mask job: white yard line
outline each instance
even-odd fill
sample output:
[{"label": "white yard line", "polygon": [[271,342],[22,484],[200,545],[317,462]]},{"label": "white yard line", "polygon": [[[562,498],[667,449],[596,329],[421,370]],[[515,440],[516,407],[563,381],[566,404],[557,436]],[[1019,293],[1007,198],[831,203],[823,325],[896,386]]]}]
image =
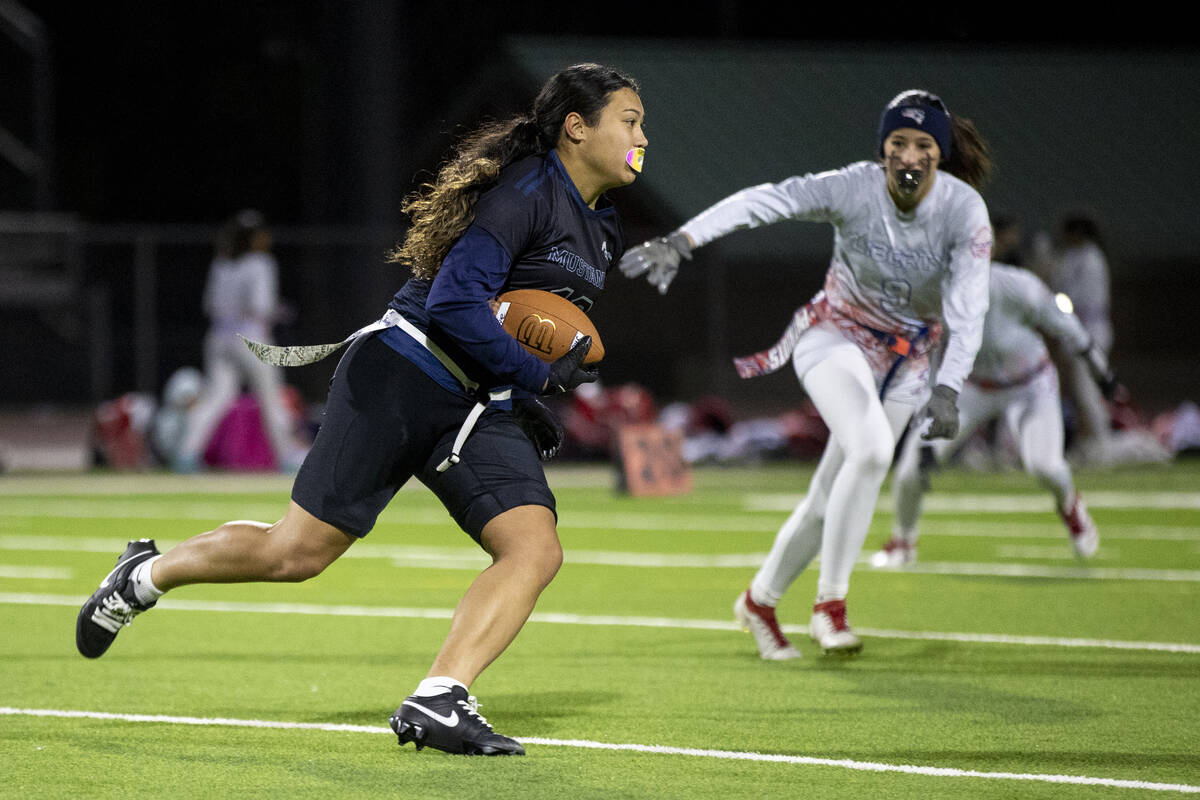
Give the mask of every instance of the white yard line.
[{"label": "white yard line", "polygon": [[0,578],[24,580],[68,580],[73,578],[73,571],[67,568],[20,565],[10,565],[0,564]]},{"label": "white yard line", "polygon": [[[53,499],[6,499],[0,507],[0,518],[125,519],[152,520],[192,520],[216,523],[223,522],[235,515],[239,518],[272,521],[279,519],[285,509],[285,504],[251,504],[212,500],[181,501],[147,500],[125,501],[115,497],[74,497]],[[568,511],[560,513],[559,530],[575,528],[663,531],[775,531],[777,520],[745,514],[714,514],[702,511],[661,513],[624,513]],[[426,526],[441,525],[457,530],[453,519],[441,506],[427,503],[407,505],[402,499],[388,507],[380,517],[379,523]]]},{"label": "white yard line", "polygon": [[[180,600],[167,598],[159,601],[156,609],[229,613],[260,613],[289,615],[420,619],[450,619],[454,609],[284,603],[226,602]],[[1074,647],[1200,654],[1200,644],[1031,636],[1012,636],[1003,634],[903,631],[855,627],[861,634],[883,638],[909,639],[1028,646]],[[641,616],[592,615],[552,612],[533,612],[530,623],[731,631],[741,631],[740,627],[735,621]],[[0,593],[0,604],[80,607],[87,598],[82,596],[23,593]],[[782,625],[784,632],[799,634],[807,633],[807,625]]]},{"label": "white yard line", "polygon": [[[1200,582],[1200,570],[1180,570],[1122,567],[1066,566],[1007,563],[984,563],[919,561],[901,571],[917,574],[1100,580],[1125,580],[1179,582]],[[767,554],[760,552],[713,554],[580,550],[567,549],[564,553],[565,564],[674,569],[711,568],[757,569]],[[364,542],[353,546],[342,558],[388,560],[396,567],[478,570],[489,564],[488,557],[477,547],[433,547],[372,544]],[[122,539],[0,534],[0,551],[86,552],[119,555],[128,543]],[[174,543],[168,540],[157,540],[160,549],[165,550]]]},{"label": "white yard line", "polygon": [[[1064,579],[1153,581],[1176,582],[1200,582],[1200,570],[1180,570],[1120,567],[1078,566],[1061,566],[1007,563],[933,562],[923,562],[919,560],[916,564],[896,570],[915,574]],[[890,570],[870,570],[882,573]],[[860,561],[866,561],[866,555]]]},{"label": "white yard line", "polygon": [[[862,761],[821,757],[679,747],[631,743],[614,743],[586,740],[517,736],[526,745],[645,753],[658,755],[826,767],[878,773],[898,773],[939,778],[960,778],[1049,783],[1185,793],[1200,793],[1200,786],[1193,785],[1107,778],[1080,775],[975,771],[946,767]],[[76,710],[0,707],[0,715],[177,725],[231,727],[395,735],[386,727],[328,723],[307,723],[272,720],[220,718],[101,712]]]},{"label": "white yard line", "polygon": [[[955,519],[926,518],[921,521],[920,530],[921,537],[1047,539],[1066,542],[1066,529],[1054,514],[1047,514],[1047,521],[1041,522],[973,519],[968,523]],[[1200,527],[1157,525],[1122,525],[1117,527],[1100,526],[1102,540],[1164,541],[1200,542]]]},{"label": "white yard line", "polygon": [[[1065,579],[1200,582],[1200,570],[1179,570],[1121,567],[1039,565],[1011,563],[919,562],[902,570],[914,574],[1046,578]],[[674,569],[711,568],[757,569],[767,554],[761,552],[714,554],[579,550],[566,549],[563,554],[565,564]],[[354,545],[342,558],[389,560],[396,567],[480,570],[489,563],[488,557],[477,547],[432,547],[370,544],[366,542]],[[0,534],[0,550],[107,553],[116,557],[128,543],[121,539],[87,538]],[[159,549],[164,550],[174,544],[167,540],[158,540]]]},{"label": "white yard line", "polygon": [[[5,475],[0,484],[0,496],[33,495],[61,496],[66,495],[120,496],[134,494],[184,494],[215,493],[236,495],[255,494],[279,494],[285,502],[296,478],[292,475],[263,472],[214,472],[187,475],[159,472],[106,473],[102,472],[64,473],[49,472]],[[588,466],[587,465],[547,465],[546,474],[552,488],[609,488],[616,485],[616,468],[606,465]],[[432,493],[417,480],[411,480],[401,489],[406,493]]]},{"label": "white yard line", "polygon": [[[1002,560],[1043,560],[1076,562],[1076,558],[1064,535],[1061,544],[1053,545],[1037,545],[999,544],[995,545],[995,556]],[[1098,562],[1121,560],[1121,551],[1106,541],[1104,546],[1088,560],[1089,565],[1094,565]]]},{"label": "white yard line", "polygon": [[[1001,513],[1054,512],[1054,505],[1049,493],[974,494],[930,492],[923,497],[924,513],[986,514]],[[1200,510],[1200,492],[1112,491],[1088,491],[1083,496],[1089,508],[1142,509],[1169,509]],[[803,494],[785,493],[752,493],[745,496],[745,509],[754,512],[791,512],[803,498]],[[886,494],[880,496],[876,507],[881,510],[892,510],[895,506],[894,497]]]},{"label": "white yard line", "polygon": [[[284,503],[242,503],[202,498],[190,501],[147,499],[129,500],[115,496],[100,495],[47,498],[11,498],[0,504],[0,520],[20,520],[36,518],[65,518],[193,520],[215,524],[234,517],[271,521],[280,518],[285,508]],[[691,511],[680,509],[667,512],[597,512],[564,510],[560,515],[560,529],[585,528],[639,531],[729,531],[774,532],[781,521],[772,515],[790,513],[803,496],[787,494],[746,494],[742,513],[712,513],[702,509]],[[944,514],[967,515],[1031,513],[1046,513],[1051,527],[1058,524],[1049,494],[970,494],[938,495],[933,493],[924,498],[925,528],[933,535],[943,523],[935,518]],[[1200,510],[1200,493],[1170,492],[1096,492],[1086,495],[1089,508],[1137,509],[1142,508]],[[456,527],[445,509],[424,498],[414,498],[416,502],[400,500],[388,507],[380,517],[380,524]],[[1200,541],[1200,530],[1179,526],[1166,527],[1156,535],[1153,526],[1135,526],[1131,534],[1116,532],[1116,536]],[[889,514],[894,506],[891,497],[884,495],[876,506],[879,513]],[[975,535],[976,525],[1001,527],[998,522],[982,520],[971,522],[967,535]],[[1020,527],[1038,527],[1038,523],[1016,523]],[[960,535],[951,530],[941,535]],[[997,533],[1005,537],[1015,533]]]}]

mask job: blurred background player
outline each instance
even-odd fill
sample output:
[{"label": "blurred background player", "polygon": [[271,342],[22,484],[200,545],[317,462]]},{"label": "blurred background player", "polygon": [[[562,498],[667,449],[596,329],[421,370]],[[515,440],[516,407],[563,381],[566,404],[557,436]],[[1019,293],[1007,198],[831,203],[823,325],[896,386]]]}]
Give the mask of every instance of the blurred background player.
[{"label": "blurred background player", "polygon": [[[954,437],[958,426],[957,395],[976,355],[987,305],[987,280],[992,234],[986,206],[978,190],[992,169],[987,145],[969,120],[952,116],[940,98],[925,91],[903,91],[880,114],[877,160],[745,189],[712,206],[670,234],[631,249],[620,264],[626,277],[644,275],[664,293],[683,258],[692,259],[692,250],[734,231],[792,219],[831,223],[835,232],[833,254],[824,289],[801,311],[776,347],[750,360],[759,366],[740,373],[745,377],[777,369],[790,358],[798,378],[832,433],[804,500],[783,525],[766,560],[734,607],[735,617],[754,635],[761,657],[772,661],[798,658],[801,654],[782,633],[774,609],[797,575],[820,553],[820,569],[809,633],[825,653],[857,653],[863,645],[847,622],[846,601],[851,573],[866,536],[881,485],[892,462],[897,440],[923,402],[930,426],[921,434],[931,438]],[[931,373],[930,354],[940,340],[946,344],[936,376]]]},{"label": "blurred background player", "polygon": [[870,559],[875,567],[897,567],[915,562],[922,496],[927,484],[927,471],[948,462],[977,431],[994,420],[1004,423],[1017,442],[1021,464],[1053,495],[1058,512],[1065,524],[1075,553],[1083,559],[1095,555],[1099,540],[1097,529],[1073,483],[1072,473],[1063,453],[1063,424],[1057,372],[1043,339],[1058,341],[1088,371],[1097,385],[1110,394],[1115,383],[1103,351],[1095,345],[1063,295],[1055,296],[1037,276],[1025,269],[995,262],[991,265],[989,300],[981,347],[959,399],[961,423],[957,437],[930,443],[909,435],[905,440],[894,472],[893,491],[896,507],[895,527],[890,541]]},{"label": "blurred background player", "polygon": [[[1111,285],[1110,266],[1098,223],[1090,213],[1077,212],[1065,215],[1060,226],[1060,245],[1058,251],[1041,265],[1046,285],[1070,298],[1075,313],[1100,353],[1110,359],[1114,337],[1111,316]],[[1071,433],[1070,448],[1080,463],[1102,465],[1116,460],[1111,433],[1111,415],[1096,385],[1082,364],[1069,352],[1062,352],[1052,343],[1051,354],[1058,366],[1064,394],[1069,406]]]},{"label": "blurred background player", "polygon": [[320,573],[369,532],[393,496],[414,474],[437,495],[455,521],[493,559],[457,603],[447,635],[426,676],[388,719],[400,742],[461,754],[524,755],[521,743],[493,732],[468,687],[514,640],[562,562],[555,501],[541,464],[562,446],[563,429],[537,396],[566,392],[598,377],[580,365],[592,343],[586,336],[553,364],[538,360],[500,326],[488,302],[510,288],[542,289],[591,305],[625,246],[618,215],[606,192],[635,181],[646,144],[637,82],[620,72],[597,64],[578,64],[549,78],[528,113],[482,126],[461,139],[435,179],[404,200],[412,225],[391,259],[413,270],[381,320],[360,330],[335,369],[320,431],[295,480],[290,506],[275,525],[238,520],[184,541],[161,555],[151,539],[131,542],[115,568],[77,614],[76,647],[87,658],[103,656],[120,630],[168,590],[192,584],[306,580]]},{"label": "blurred background player", "polygon": [[303,456],[293,438],[293,416],[284,399],[281,369],[259,361],[247,348],[238,335],[264,343],[272,340],[272,329],[283,309],[278,292],[278,265],[273,252],[273,237],[261,212],[246,209],[234,216],[222,229],[204,290],[203,308],[211,323],[204,342],[204,388],[187,416],[186,432],[172,466],[178,472],[192,472],[198,469],[214,431],[245,385],[249,387],[257,400],[261,418],[279,468],[294,472]]},{"label": "blurred background player", "polygon": [[991,218],[993,230],[993,261],[1015,266],[1025,266],[1026,261],[1024,232],[1020,219],[1012,213],[1003,211],[998,212],[992,211]]},{"label": "blurred background player", "polygon": [[1113,331],[1111,319],[1111,283],[1109,262],[1097,222],[1089,214],[1077,213],[1066,216],[1061,225],[1062,248],[1051,266],[1047,283],[1050,288],[1071,298],[1075,314],[1097,348],[1106,355],[1110,353],[1113,342]]}]

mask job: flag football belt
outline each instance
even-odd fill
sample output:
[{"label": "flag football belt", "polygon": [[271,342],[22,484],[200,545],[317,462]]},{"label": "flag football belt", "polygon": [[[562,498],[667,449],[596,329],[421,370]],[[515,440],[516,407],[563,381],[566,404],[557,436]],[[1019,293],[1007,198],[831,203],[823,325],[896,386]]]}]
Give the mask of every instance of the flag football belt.
[{"label": "flag football belt", "polygon": [[[837,313],[829,304],[822,290],[808,303],[796,311],[780,339],[769,349],[747,356],[733,358],[734,364],[740,378],[750,378],[775,372],[790,360],[795,347],[804,331],[813,325]],[[869,332],[889,350],[899,356],[892,366],[884,382],[884,389],[899,366],[909,355],[917,355],[917,345],[927,339],[929,331],[927,327],[920,328],[917,334],[910,338],[873,328],[854,320],[855,324]]]},{"label": "flag football belt", "polygon": [[1034,368],[1013,379],[1004,381],[995,381],[968,377],[968,382],[984,390],[995,391],[1009,389],[1024,385],[1032,381],[1045,370],[1051,366],[1051,362],[1048,357],[1044,357]]},{"label": "flag football belt", "polygon": [[750,378],[775,372],[790,360],[796,345],[804,331],[816,323],[828,317],[830,309],[823,290],[809,302],[796,311],[780,339],[771,348],[751,355],[734,358],[733,362],[740,378]]},{"label": "flag football belt", "polygon": [[474,381],[434,342],[423,332],[394,309],[388,309],[382,318],[357,330],[340,342],[316,345],[282,346],[257,342],[238,335],[259,360],[271,365],[285,367],[306,365],[320,361],[362,335],[390,327],[399,328],[432,354],[476,401],[456,436],[450,455],[437,466],[437,472],[443,472],[461,461],[461,449],[490,401],[511,399],[512,388],[486,392],[486,398],[478,382]]}]

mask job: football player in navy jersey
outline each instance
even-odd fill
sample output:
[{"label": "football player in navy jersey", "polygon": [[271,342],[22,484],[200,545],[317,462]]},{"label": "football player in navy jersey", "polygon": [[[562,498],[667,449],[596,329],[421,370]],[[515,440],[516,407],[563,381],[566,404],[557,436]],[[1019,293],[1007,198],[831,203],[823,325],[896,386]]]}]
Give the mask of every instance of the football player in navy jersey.
[{"label": "football player in navy jersey", "polygon": [[581,364],[591,344],[588,336],[553,364],[538,360],[506,333],[492,314],[488,302],[508,289],[531,288],[554,291],[588,311],[604,287],[606,276],[625,248],[619,220],[605,192],[636,180],[646,145],[638,83],[617,70],[595,64],[577,64],[548,79],[527,114],[483,126],[461,140],[434,180],[409,196],[402,207],[413,223],[391,260],[411,268],[412,276],[393,298],[383,319],[356,335],[335,371],[320,431],[296,479],[289,508],[276,524],[232,521],[159,554],[152,540],[133,541],[77,617],[77,647],[91,659],[105,653],[118,631],[168,590],[189,584],[261,581],[303,581],[320,573],[374,526],[377,516],[403,484],[414,475],[439,496],[454,520],[493,558],[456,607],[448,635],[427,676],[389,719],[400,741],[454,753],[497,755],[524,754],[520,743],[492,731],[467,687],[514,639],[562,562],[555,503],[540,463],[558,451],[563,435],[561,425],[536,397],[571,390],[597,376]]}]

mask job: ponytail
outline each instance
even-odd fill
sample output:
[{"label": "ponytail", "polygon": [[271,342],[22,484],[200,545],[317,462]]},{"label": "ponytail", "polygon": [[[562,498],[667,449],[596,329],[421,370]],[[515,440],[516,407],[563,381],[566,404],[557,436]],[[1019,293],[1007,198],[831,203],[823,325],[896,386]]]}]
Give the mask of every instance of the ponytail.
[{"label": "ponytail", "polygon": [[989,145],[983,138],[972,121],[963,117],[951,116],[951,155],[941,168],[980,191],[989,179],[994,166]]}]

